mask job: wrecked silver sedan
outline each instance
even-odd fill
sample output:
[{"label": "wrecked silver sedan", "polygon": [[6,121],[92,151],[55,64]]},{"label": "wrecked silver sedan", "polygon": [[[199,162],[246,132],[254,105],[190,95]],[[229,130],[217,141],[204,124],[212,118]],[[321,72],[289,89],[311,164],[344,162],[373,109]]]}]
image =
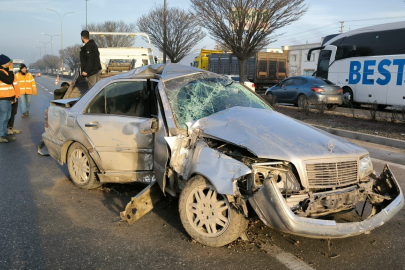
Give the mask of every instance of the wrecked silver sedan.
[{"label": "wrecked silver sedan", "polygon": [[[128,204],[121,217],[131,223],[151,209],[162,193],[179,197],[179,211],[182,224],[191,237],[205,245],[216,246],[224,245],[244,235],[248,222],[249,210],[253,210],[267,226],[286,232],[314,238],[339,238],[362,234],[382,225],[395,215],[403,206],[403,194],[395,178],[387,165],[380,176],[375,172],[368,152],[355,144],[297,121],[274,111],[263,99],[243,86],[221,76],[191,67],[174,64],[148,66],[102,80],[79,99],[68,99],[52,101],[46,113],[46,127],[43,138],[51,156],[61,164],[67,163],[72,182],[80,187],[90,189],[105,183],[118,183],[141,182],[147,184],[146,188]],[[357,219],[351,220],[338,217],[348,213],[356,215]]]}]

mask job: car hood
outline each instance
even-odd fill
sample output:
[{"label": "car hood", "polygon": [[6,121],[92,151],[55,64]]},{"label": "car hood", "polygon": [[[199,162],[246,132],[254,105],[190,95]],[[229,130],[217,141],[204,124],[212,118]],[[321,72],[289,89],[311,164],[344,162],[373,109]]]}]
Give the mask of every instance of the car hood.
[{"label": "car hood", "polygon": [[274,111],[262,109],[239,107],[234,107],[198,120],[189,125],[190,129],[201,128],[204,134],[220,139],[245,148],[249,150],[259,157],[273,159],[290,161],[298,159],[304,160],[320,158],[328,158],[354,156],[359,156],[368,154],[367,150],[341,138],[313,127]]}]

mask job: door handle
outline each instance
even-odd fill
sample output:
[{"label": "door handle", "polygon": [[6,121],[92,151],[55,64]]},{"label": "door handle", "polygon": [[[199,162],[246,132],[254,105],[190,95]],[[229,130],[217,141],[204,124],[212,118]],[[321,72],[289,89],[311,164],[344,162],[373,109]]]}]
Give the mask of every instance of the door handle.
[{"label": "door handle", "polygon": [[91,123],[86,123],[85,126],[86,127],[98,128],[102,126],[102,125],[97,122],[89,122]]}]

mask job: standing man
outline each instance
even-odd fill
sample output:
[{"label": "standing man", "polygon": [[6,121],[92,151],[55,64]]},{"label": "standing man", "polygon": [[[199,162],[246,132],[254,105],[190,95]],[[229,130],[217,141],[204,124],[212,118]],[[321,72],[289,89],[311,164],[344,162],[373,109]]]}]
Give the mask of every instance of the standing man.
[{"label": "standing man", "polygon": [[90,31],[84,30],[81,33],[81,39],[84,44],[81,48],[80,54],[81,70],[81,75],[85,77],[87,81],[89,89],[100,79],[101,71],[100,54],[97,46],[94,40],[90,39],[89,32]]},{"label": "standing man", "polygon": [[10,72],[9,68],[12,64],[12,60],[8,57],[2,54],[0,56],[0,143],[7,143],[11,141],[15,140],[15,137],[8,136],[8,132],[7,128],[8,122],[11,116],[11,102],[15,100],[16,92],[13,86],[14,80],[14,74],[12,70]]},{"label": "standing man", "polygon": [[30,116],[29,115],[29,111],[31,99],[31,95],[37,95],[37,90],[35,81],[31,73],[27,72],[27,68],[25,64],[20,64],[19,71],[16,75],[21,96],[21,102],[22,118]]},{"label": "standing man", "polygon": [[[15,115],[17,114],[18,110],[18,99],[20,95],[20,92],[17,79],[15,75],[14,78],[14,82],[13,84],[16,95],[15,97],[15,101],[12,101],[12,106],[11,115],[10,119],[8,123],[8,135],[18,134],[21,133],[21,130],[15,129],[14,126]],[[13,70],[13,64],[12,63],[8,70]]]}]

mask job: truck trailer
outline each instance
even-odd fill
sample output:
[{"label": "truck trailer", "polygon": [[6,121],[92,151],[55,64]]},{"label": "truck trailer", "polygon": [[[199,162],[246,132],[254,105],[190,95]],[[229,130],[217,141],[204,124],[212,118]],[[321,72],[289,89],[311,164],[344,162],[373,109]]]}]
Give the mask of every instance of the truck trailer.
[{"label": "truck trailer", "polygon": [[[245,64],[245,77],[250,81],[254,82],[255,86],[257,92],[264,91],[271,86],[286,78],[287,78],[287,52],[282,53],[264,52],[258,52],[256,55],[247,60]],[[223,54],[214,53],[207,56],[208,58],[208,71],[214,72],[219,74],[228,75],[239,75],[239,62],[235,55],[231,54]]]}]

